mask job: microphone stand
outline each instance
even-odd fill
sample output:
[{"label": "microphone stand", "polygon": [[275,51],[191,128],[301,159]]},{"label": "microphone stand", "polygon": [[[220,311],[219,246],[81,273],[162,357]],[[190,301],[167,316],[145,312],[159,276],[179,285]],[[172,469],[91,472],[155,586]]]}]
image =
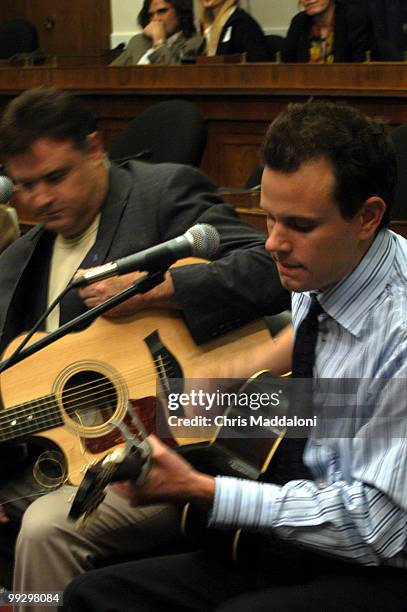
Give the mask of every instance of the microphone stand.
[{"label": "microphone stand", "polygon": [[132,286],[71,320],[64,324],[54,331],[41,338],[20,351],[17,355],[12,355],[7,359],[0,363],[0,374],[4,371],[47,346],[90,320],[132,297],[137,294],[144,294],[164,280],[165,269],[160,271],[151,272],[137,280]]}]

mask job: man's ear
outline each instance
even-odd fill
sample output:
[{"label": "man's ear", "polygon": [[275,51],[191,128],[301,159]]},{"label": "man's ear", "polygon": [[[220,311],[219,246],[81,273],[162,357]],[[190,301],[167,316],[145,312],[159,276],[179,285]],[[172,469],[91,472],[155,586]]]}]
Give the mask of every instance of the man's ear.
[{"label": "man's ear", "polygon": [[96,131],[89,134],[86,138],[87,143],[88,147],[88,154],[96,159],[102,158],[104,155],[104,150],[102,142],[98,132]]},{"label": "man's ear", "polygon": [[386,205],[383,199],[378,196],[372,196],[366,200],[358,214],[360,217],[361,223],[360,238],[363,240],[368,240],[375,234],[379,226],[386,211]]}]

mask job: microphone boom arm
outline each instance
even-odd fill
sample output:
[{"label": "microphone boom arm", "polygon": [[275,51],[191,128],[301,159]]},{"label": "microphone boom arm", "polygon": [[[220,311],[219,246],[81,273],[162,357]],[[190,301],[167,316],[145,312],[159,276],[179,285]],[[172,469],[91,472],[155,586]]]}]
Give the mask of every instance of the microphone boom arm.
[{"label": "microphone boom arm", "polygon": [[73,331],[82,324],[102,314],[137,294],[144,294],[162,282],[163,282],[166,270],[161,270],[156,272],[147,274],[137,280],[133,285],[128,288],[82,314],[64,324],[54,331],[39,339],[22,350],[15,357],[13,356],[0,363],[0,373],[6,370],[67,334]]}]

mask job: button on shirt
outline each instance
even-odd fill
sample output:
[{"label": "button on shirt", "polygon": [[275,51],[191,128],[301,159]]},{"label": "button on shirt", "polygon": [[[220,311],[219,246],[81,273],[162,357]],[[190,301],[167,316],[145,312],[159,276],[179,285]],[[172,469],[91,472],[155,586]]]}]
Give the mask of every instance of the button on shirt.
[{"label": "button on shirt", "polygon": [[[296,480],[280,486],[217,476],[214,502],[209,524],[220,527],[246,527],[263,531],[272,531],[282,538],[359,564],[372,565],[385,564],[407,568],[407,240],[388,230],[381,230],[365,255],[351,274],[330,289],[317,295],[325,313],[320,316],[320,332],[317,343],[314,373],[314,397],[318,397],[318,389],[324,379],[358,379],[358,407],[353,419],[341,419],[339,437],[322,437],[318,429],[310,435],[304,454],[304,462],[314,476],[314,480]],[[293,322],[296,330],[308,311],[310,298],[308,292],[292,295]],[[325,403],[321,408],[326,414],[330,407]]]}]

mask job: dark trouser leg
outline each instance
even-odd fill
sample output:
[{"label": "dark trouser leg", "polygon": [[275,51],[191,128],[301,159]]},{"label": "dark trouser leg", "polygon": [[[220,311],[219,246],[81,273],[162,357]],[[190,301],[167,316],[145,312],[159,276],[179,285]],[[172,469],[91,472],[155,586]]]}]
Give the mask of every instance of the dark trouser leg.
[{"label": "dark trouser leg", "polygon": [[216,609],[223,612],[282,612],[314,612],[319,609],[328,612],[381,612],[388,609],[394,612],[404,612],[406,608],[407,588],[404,570],[395,570],[387,568],[366,568],[323,560],[320,574],[309,574],[304,578],[300,572],[287,578],[290,584],[273,584],[273,571],[234,568],[208,554],[198,552],[137,561],[90,572],[74,580],[64,594],[64,612],[165,612],[169,610],[202,612]]},{"label": "dark trouser leg", "polygon": [[247,612],[252,611],[263,612],[382,612],[386,610],[393,612],[404,612],[407,608],[407,589],[406,570],[365,567],[367,568],[352,567],[353,571],[348,571],[343,574],[322,575],[308,583],[296,585],[278,586],[266,589],[255,590],[230,599],[216,608],[216,612]]},{"label": "dark trouser leg", "polygon": [[64,612],[131,612],[186,611],[209,611],[227,598],[250,588],[251,580],[244,571],[233,568],[227,571],[222,563],[202,552],[188,553],[187,554],[153,558],[114,566],[90,572],[76,578],[64,593]]},{"label": "dark trouser leg", "polygon": [[3,444],[0,449],[0,465],[2,465],[2,472],[0,476],[0,503],[4,508],[9,520],[8,524],[0,524],[0,585],[11,587],[11,578],[14,556],[15,543],[20,526],[21,518],[27,507],[37,498],[50,490],[43,487],[36,481],[33,475],[33,465],[37,456],[41,452],[34,446],[31,452],[25,450],[21,444],[15,448]]}]

